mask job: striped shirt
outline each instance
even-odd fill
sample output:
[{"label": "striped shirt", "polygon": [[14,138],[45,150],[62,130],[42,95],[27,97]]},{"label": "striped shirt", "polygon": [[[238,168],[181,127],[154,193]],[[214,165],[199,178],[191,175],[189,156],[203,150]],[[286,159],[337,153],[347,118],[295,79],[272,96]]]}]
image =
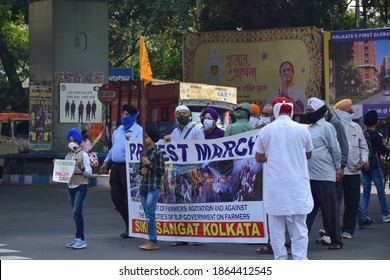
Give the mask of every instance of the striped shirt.
[{"label": "striped shirt", "polygon": [[146,192],[154,190],[160,189],[162,184],[162,178],[164,174],[165,170],[165,166],[163,154],[163,153],[155,147],[151,149],[147,149],[146,154],[146,156],[150,162],[148,166],[148,170],[145,183],[141,178],[142,183],[141,184],[140,191],[146,191]]}]

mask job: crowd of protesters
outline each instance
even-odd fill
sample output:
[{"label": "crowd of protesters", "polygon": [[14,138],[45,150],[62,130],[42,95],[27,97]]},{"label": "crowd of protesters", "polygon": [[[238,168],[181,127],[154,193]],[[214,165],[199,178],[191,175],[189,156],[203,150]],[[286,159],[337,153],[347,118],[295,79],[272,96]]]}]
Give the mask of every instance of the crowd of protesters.
[{"label": "crowd of protesters", "polygon": [[[257,104],[241,103],[233,111],[234,122],[227,126],[225,131],[218,127],[219,114],[214,108],[206,107],[200,114],[202,128],[191,123],[191,110],[185,105],[176,106],[175,114],[179,126],[163,138],[166,142],[172,139],[186,139],[195,140],[214,139],[234,135],[255,129],[259,131],[254,147],[256,161],[263,164],[263,169],[267,174],[263,179],[262,198],[268,221],[269,243],[258,249],[259,253],[274,254],[274,259],[287,259],[290,253],[293,259],[307,259],[307,253],[309,240],[308,235],[320,210],[323,227],[319,232],[320,237],[315,241],[331,250],[343,249],[343,239],[353,238],[357,225],[362,229],[375,222],[368,215],[368,209],[372,180],[377,188],[383,222],[390,222],[390,214],[387,207],[380,161],[381,156],[389,154],[389,150],[383,143],[382,135],[376,131],[378,124],[378,116],[376,111],[370,111],[364,115],[364,124],[370,139],[368,144],[362,127],[354,119],[351,99],[344,99],[335,104],[332,113],[330,107],[324,101],[314,97],[307,100],[305,118],[307,126],[293,121],[294,102],[287,97],[277,97],[261,109]],[[100,173],[106,173],[111,165],[110,176],[111,196],[114,204],[125,224],[125,231],[121,234],[121,238],[130,238],[127,194],[125,138],[143,138],[142,127],[137,124],[138,110],[131,105],[123,105],[122,124],[115,131],[112,138],[112,146],[100,169]],[[164,163],[161,153],[154,144],[161,138],[157,128],[147,127],[145,133],[146,154],[142,157],[140,196],[148,226],[149,241],[139,247],[145,250],[158,249],[155,214],[157,203],[163,183]],[[175,180],[185,180],[190,181],[201,167],[200,165],[174,165]],[[198,196],[207,190],[200,189],[188,190],[179,182],[175,184],[183,186],[175,190],[177,199],[184,203],[196,202],[193,197],[198,191]],[[78,226],[75,241],[66,247],[86,248],[84,237]],[[232,161],[220,161],[212,164],[218,164],[221,176],[232,169]],[[70,138],[68,142],[80,145],[83,139]],[[188,242],[176,241],[173,246],[188,245]],[[78,166],[82,173],[85,168],[86,164]],[[363,185],[363,196],[360,200],[360,190]],[[193,245],[204,245],[196,241]],[[73,244],[82,241],[81,246]],[[340,212],[344,203],[344,213]]]}]

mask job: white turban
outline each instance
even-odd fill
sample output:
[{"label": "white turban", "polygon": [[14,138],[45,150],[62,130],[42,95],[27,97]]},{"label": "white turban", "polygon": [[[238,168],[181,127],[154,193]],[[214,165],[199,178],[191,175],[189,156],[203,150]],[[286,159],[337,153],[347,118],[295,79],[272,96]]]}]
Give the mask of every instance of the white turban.
[{"label": "white turban", "polygon": [[321,108],[321,107],[325,105],[325,103],[321,100],[317,98],[313,97],[309,99],[308,98],[307,105],[308,106],[310,106],[316,111]]},{"label": "white turban", "polygon": [[175,112],[182,110],[187,110],[190,114],[190,109],[185,105],[180,105],[176,107]]}]

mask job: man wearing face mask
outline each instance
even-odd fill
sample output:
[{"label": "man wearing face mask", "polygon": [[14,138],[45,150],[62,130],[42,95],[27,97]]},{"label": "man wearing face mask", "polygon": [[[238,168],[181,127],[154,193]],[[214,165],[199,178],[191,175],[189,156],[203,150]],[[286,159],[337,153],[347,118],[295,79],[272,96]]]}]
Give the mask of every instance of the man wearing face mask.
[{"label": "man wearing face mask", "polygon": [[113,163],[110,174],[111,197],[116,209],[117,209],[125,224],[126,228],[124,232],[120,236],[123,238],[129,238],[129,232],[128,234],[129,225],[127,191],[126,161],[125,148],[125,138],[142,138],[142,127],[136,123],[136,120],[139,115],[139,111],[129,103],[123,106],[122,115],[122,123],[115,131],[112,136],[112,146],[107,155],[100,169],[99,173],[106,173],[109,164]]},{"label": "man wearing face mask", "polygon": [[320,208],[324,224],[331,241],[329,250],[341,249],[343,245],[339,228],[339,207],[337,202],[337,198],[335,185],[336,179],[336,171],[340,169],[341,163],[341,152],[339,144],[337,140],[337,134],[333,125],[325,121],[324,117],[327,111],[327,107],[323,101],[315,97],[308,99],[307,106],[307,112],[306,116],[307,120],[310,124],[308,128],[313,142],[313,149],[312,156],[308,163],[311,190],[314,202],[313,210],[308,214],[306,222],[309,232]]},{"label": "man wearing face mask", "polygon": [[76,164],[74,172],[68,184],[68,194],[71,204],[74,219],[76,226],[75,240],[65,245],[65,247],[75,249],[81,249],[86,248],[87,245],[85,241],[84,234],[83,206],[87,193],[88,177],[90,177],[92,173],[92,169],[90,165],[90,161],[88,155],[81,149],[80,144],[82,140],[81,133],[77,129],[73,128],[68,131],[67,136],[68,146],[71,151],[66,155],[65,160],[75,160]]},{"label": "man wearing face mask", "polygon": [[262,112],[260,116],[259,123],[260,125],[264,126],[271,123],[273,118],[273,109],[271,104],[266,104],[263,108]]},{"label": "man wearing face mask", "polygon": [[225,131],[225,136],[230,136],[249,131],[253,130],[255,128],[249,123],[250,115],[251,117],[252,108],[250,103],[245,102],[240,104],[235,109],[233,113],[234,117],[236,118],[236,122],[228,126]]},{"label": "man wearing face mask", "polygon": [[[175,192],[176,198],[176,203],[186,203],[191,202],[192,198],[193,189],[194,185],[193,180],[197,175],[197,170],[201,168],[201,164],[189,164],[181,165],[177,164],[173,166],[172,175],[174,178],[176,186]],[[187,106],[183,105],[178,105],[175,110],[175,116],[178,123],[178,127],[174,129],[170,135],[164,136],[164,140],[168,142],[172,140],[180,139],[195,140],[205,140],[203,130],[190,122],[190,110]],[[171,246],[181,246],[188,245],[188,242],[178,241],[171,244]],[[200,245],[204,243],[196,243],[193,245]]]},{"label": "man wearing face mask", "polygon": [[251,104],[251,115],[249,121],[249,123],[253,125],[255,127],[253,128],[258,128],[259,123],[260,111],[261,113],[260,107],[256,104]]},{"label": "man wearing face mask", "polygon": [[353,122],[352,99],[343,99],[334,105],[335,115],[341,122],[345,130],[349,148],[348,155],[348,163],[344,170],[344,176],[342,182],[342,190],[344,193],[344,211],[343,218],[342,237],[350,239],[353,235],[356,227],[357,214],[360,198],[360,193],[361,171],[368,161],[368,157],[369,151],[362,129],[357,123]]},{"label": "man wearing face mask", "polygon": [[201,118],[204,130],[205,139],[215,139],[220,138],[224,136],[224,131],[218,127],[217,126],[217,122],[219,117],[217,111],[210,107],[203,110],[200,116]]}]

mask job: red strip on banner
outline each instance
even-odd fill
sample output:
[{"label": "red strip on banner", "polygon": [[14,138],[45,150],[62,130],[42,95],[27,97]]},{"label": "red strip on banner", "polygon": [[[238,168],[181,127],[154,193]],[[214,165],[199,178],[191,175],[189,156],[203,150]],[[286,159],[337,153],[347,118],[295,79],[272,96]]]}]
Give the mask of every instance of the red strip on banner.
[{"label": "red strip on banner", "polygon": [[[167,222],[157,221],[156,224],[157,234],[161,236],[191,236],[213,238],[255,238],[264,237],[264,226],[263,222]],[[147,234],[147,220],[132,219],[132,233],[140,233]]]}]

